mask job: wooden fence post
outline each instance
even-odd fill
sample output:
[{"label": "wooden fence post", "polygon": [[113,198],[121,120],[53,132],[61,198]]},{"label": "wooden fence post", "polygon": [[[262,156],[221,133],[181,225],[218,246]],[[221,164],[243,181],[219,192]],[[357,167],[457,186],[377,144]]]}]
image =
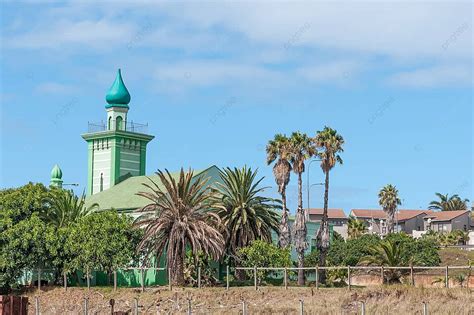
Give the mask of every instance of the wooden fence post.
[{"label": "wooden fence post", "polygon": [[64,288],[65,291],[67,291],[67,274],[64,270],[63,274]]},{"label": "wooden fence post", "polygon": [[445,287],[448,288],[449,288],[449,276],[448,271],[449,267],[447,266],[446,265],[445,276]]},{"label": "wooden fence post", "polygon": [[351,271],[350,266],[347,267],[348,277],[348,289],[351,290]]},{"label": "wooden fence post", "polygon": [[141,267],[141,292],[144,292],[145,290],[145,276],[144,269],[145,268]]},{"label": "wooden fence post", "polygon": [[41,291],[41,268],[38,268],[38,277],[37,275],[38,279],[38,290]]},{"label": "wooden fence post", "polygon": [[197,278],[198,282],[198,288],[201,288],[201,268],[202,267],[198,266],[198,280]]},{"label": "wooden fence post", "polygon": [[134,315],[138,315],[139,312],[138,311],[139,306],[138,302],[138,298],[135,297],[134,300]]},{"label": "wooden fence post", "polygon": [[422,302],[423,308],[423,315],[428,315],[427,303],[426,302]]},{"label": "wooden fence post", "polygon": [[87,289],[90,290],[90,282],[89,271],[89,267],[87,267],[86,270],[86,275]]},{"label": "wooden fence post", "polygon": [[300,301],[300,315],[304,315],[304,302],[301,298]]},{"label": "wooden fence post", "polygon": [[117,272],[115,269],[113,272],[113,279],[114,291],[118,290],[117,289]]},{"label": "wooden fence post", "polygon": [[288,277],[287,279],[288,275],[287,273],[287,269],[285,266],[284,273],[284,283],[285,289],[288,289]]},{"label": "wooden fence post", "polygon": [[316,271],[315,277],[315,281],[316,289],[319,289],[319,266],[316,266],[315,273]]},{"label": "wooden fence post", "polygon": [[247,315],[247,312],[245,300],[242,300],[242,315]]},{"label": "wooden fence post", "polygon": [[229,290],[230,278],[229,280],[230,274],[230,269],[228,264],[226,267],[226,290]]},{"label": "wooden fence post", "polygon": [[384,282],[384,268],[385,267],[381,266],[381,278],[382,280],[381,281],[383,286]]},{"label": "wooden fence post", "polygon": [[257,268],[258,267],[254,266],[254,284],[255,290],[258,290],[257,277]]},{"label": "wooden fence post", "polygon": [[361,315],[365,315],[365,302],[363,301],[359,302],[361,303]]},{"label": "wooden fence post", "polygon": [[39,297],[37,296],[35,296],[35,313],[36,315],[40,315],[40,304]]},{"label": "wooden fence post", "polygon": [[411,280],[411,284],[413,287],[415,283],[414,282],[414,269],[412,263],[410,266],[410,274]]},{"label": "wooden fence post", "polygon": [[84,307],[83,312],[84,310],[83,314],[85,315],[88,315],[88,299],[86,296],[84,299]]},{"label": "wooden fence post", "polygon": [[172,288],[172,283],[171,274],[171,270],[172,269],[168,268],[168,275],[169,289],[171,292]]}]

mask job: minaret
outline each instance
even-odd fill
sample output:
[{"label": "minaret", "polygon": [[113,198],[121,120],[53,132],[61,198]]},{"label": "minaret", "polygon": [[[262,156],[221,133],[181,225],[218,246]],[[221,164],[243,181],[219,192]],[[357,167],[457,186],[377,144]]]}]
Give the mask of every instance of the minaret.
[{"label": "minaret", "polygon": [[51,172],[50,187],[53,188],[53,187],[58,188],[62,188],[63,181],[62,178],[62,172],[59,166],[56,163],[53,168]]},{"label": "minaret", "polygon": [[146,151],[146,146],[148,142],[152,140],[154,136],[146,134],[147,125],[130,122],[127,117],[131,97],[123,81],[120,68],[114,81],[106,96],[107,103],[106,107],[107,118],[106,122],[96,123],[89,123],[88,133],[81,135],[88,142],[88,183],[87,194],[90,195],[103,191],[113,186],[123,180],[131,176],[138,176],[145,175]]}]

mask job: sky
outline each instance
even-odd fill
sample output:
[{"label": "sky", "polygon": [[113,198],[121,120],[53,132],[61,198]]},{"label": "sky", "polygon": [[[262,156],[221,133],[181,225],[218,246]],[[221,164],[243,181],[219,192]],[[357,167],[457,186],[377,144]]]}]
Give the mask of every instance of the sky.
[{"label": "sky", "polygon": [[[147,174],[164,168],[174,171],[182,168],[204,169],[211,165],[237,167],[247,165],[258,170],[269,195],[277,197],[272,167],[266,165],[265,145],[275,134],[301,131],[313,136],[327,125],[337,130],[345,139],[343,165],[337,165],[330,174],[330,207],[349,211],[354,208],[378,208],[378,191],[386,184],[396,184],[405,209],[425,209],[437,192],[455,194],[473,200],[473,8],[472,2],[385,1],[309,2],[161,2],[125,1],[94,3],[90,1],[61,2],[3,1],[1,5],[1,121],[0,188],[17,187],[30,181],[48,184],[52,167],[57,163],[62,168],[64,183],[78,183],[77,192],[85,190],[87,174],[87,144],[80,136],[87,131],[88,122],[106,120],[105,95],[119,67],[131,96],[129,120],[149,125],[148,132],[156,137],[148,146]],[[323,186],[313,185],[310,191],[310,207],[323,207]],[[297,201],[297,178],[293,174],[288,189],[289,206],[294,213]],[[311,185],[323,182],[325,177],[316,161],[309,166]],[[304,173],[304,200],[306,208],[306,177]]]}]

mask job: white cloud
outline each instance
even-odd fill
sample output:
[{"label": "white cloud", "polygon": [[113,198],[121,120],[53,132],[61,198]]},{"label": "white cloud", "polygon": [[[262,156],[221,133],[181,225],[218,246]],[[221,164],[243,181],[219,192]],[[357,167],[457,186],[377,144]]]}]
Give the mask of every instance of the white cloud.
[{"label": "white cloud", "polygon": [[297,73],[304,77],[306,79],[315,82],[327,82],[332,83],[336,82],[340,83],[344,83],[356,76],[362,70],[363,66],[362,64],[358,62],[345,60],[340,60],[342,61],[337,61],[325,63],[313,66],[301,68],[297,70]]},{"label": "white cloud", "polygon": [[409,87],[425,87],[448,86],[468,86],[473,84],[472,68],[461,65],[443,65],[441,66],[437,66],[409,71],[401,72],[391,76],[388,80],[389,83],[395,85]]}]

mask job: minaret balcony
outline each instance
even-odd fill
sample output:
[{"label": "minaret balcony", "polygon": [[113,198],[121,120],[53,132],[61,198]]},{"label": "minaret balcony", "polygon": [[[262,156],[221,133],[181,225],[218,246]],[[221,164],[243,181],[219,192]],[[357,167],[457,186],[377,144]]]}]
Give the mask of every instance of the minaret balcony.
[{"label": "minaret balcony", "polygon": [[88,133],[94,133],[112,131],[122,131],[134,133],[147,134],[148,130],[148,123],[146,124],[137,123],[132,121],[121,121],[109,120],[108,123],[103,121],[99,122],[88,122]]}]

